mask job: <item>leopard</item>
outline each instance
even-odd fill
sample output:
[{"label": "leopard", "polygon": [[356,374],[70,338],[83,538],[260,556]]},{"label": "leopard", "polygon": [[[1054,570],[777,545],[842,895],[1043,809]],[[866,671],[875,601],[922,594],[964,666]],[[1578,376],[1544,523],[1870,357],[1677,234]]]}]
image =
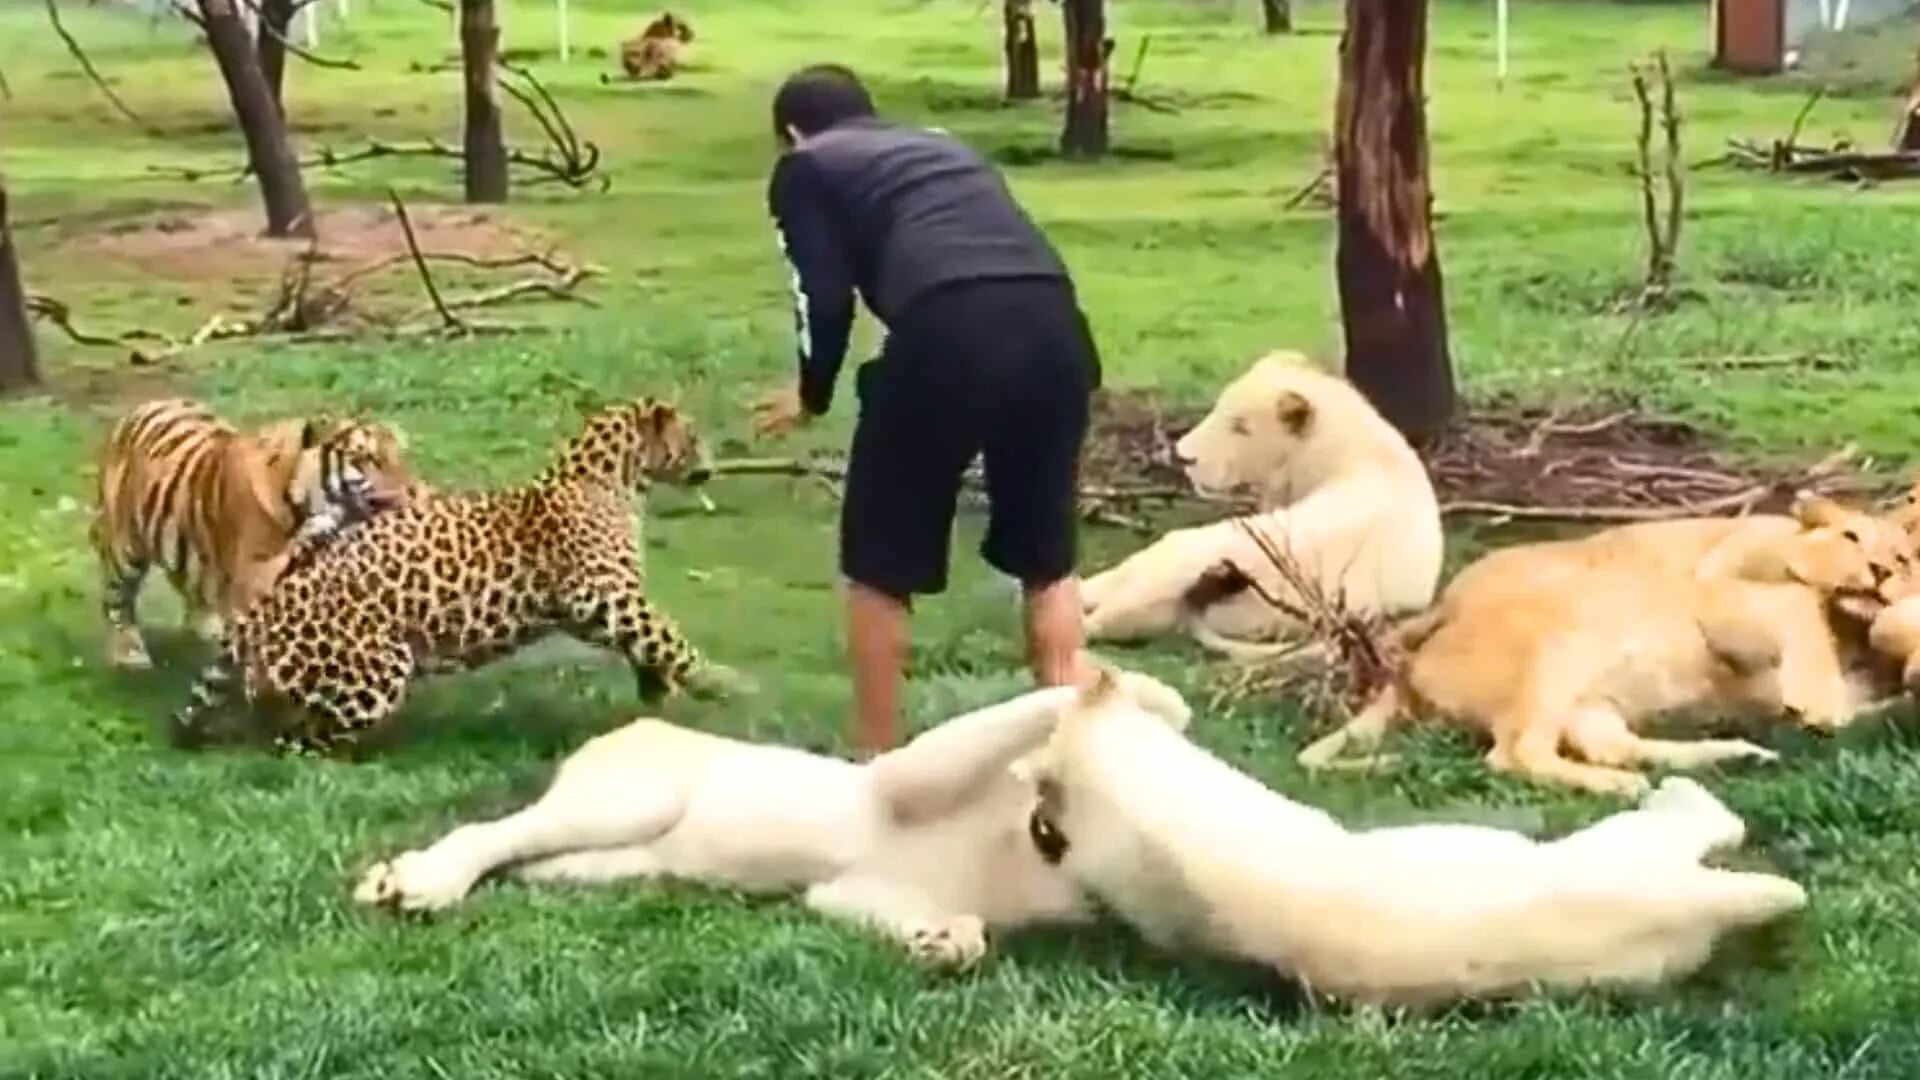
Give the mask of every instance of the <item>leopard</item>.
[{"label": "leopard", "polygon": [[365,735],[386,726],[417,677],[462,673],[485,665],[557,632],[623,655],[634,671],[643,702],[681,693],[718,698],[744,685],[735,671],[707,661],[669,615],[648,600],[635,507],[656,480],[690,489],[706,482],[712,463],[692,421],[671,404],[645,397],[600,408],[531,485],[478,491],[445,490],[371,518],[297,539],[286,570],[267,593],[234,619],[167,730],[173,745],[193,750],[217,739],[210,720],[242,697],[257,727],[283,753],[351,758]]}]

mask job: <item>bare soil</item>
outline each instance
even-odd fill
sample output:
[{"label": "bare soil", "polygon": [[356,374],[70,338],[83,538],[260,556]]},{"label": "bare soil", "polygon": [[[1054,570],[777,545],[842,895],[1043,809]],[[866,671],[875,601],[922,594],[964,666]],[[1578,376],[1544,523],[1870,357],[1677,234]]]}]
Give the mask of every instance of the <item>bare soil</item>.
[{"label": "bare soil", "polygon": [[[181,281],[273,281],[291,260],[307,252],[307,240],[271,239],[261,236],[261,220],[256,208],[183,211],[172,210],[114,222],[69,238],[64,247],[75,255],[102,258],[154,275]],[[449,252],[484,257],[500,257],[542,248],[541,239],[506,223],[496,212],[461,206],[411,205],[407,208],[424,252]],[[333,206],[319,211],[316,261],[345,271],[403,253],[407,246],[396,216],[388,205]]]}]

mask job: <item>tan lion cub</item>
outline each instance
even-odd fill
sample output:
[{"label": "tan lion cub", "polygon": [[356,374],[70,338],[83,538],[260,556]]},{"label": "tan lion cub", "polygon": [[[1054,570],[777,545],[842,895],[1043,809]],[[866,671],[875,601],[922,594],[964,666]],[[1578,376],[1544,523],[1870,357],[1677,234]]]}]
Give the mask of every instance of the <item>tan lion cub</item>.
[{"label": "tan lion cub", "polygon": [[1424,1006],[1455,1000],[1601,985],[1652,986],[1686,975],[1705,962],[1716,943],[1732,931],[1767,923],[1803,907],[1806,893],[1790,879],[1702,866],[1704,855],[1742,843],[1744,822],[1689,778],[1668,779],[1640,805],[1548,843],[1500,828],[1449,822],[1355,831],[1316,808],[1290,800],[1215,757],[1117,693],[1094,693],[1066,715],[1036,768],[1040,798],[1030,833],[1036,849],[1153,943],[1170,951],[1211,953],[1260,964],[1338,999],[1390,1006]]},{"label": "tan lion cub", "polygon": [[[547,791],[532,806],[494,821],[460,826],[425,849],[406,852],[367,871],[354,896],[364,903],[414,910],[440,909],[458,902],[484,877],[503,867],[522,879],[590,882],[671,877],[751,891],[802,891],[808,908],[864,924],[902,944],[917,960],[963,967],[984,955],[987,928],[1086,920],[1091,913],[1071,880],[1036,853],[1027,833],[1037,792],[1020,759],[1043,747],[1080,688],[1041,689],[952,719],[863,765],[775,745],[753,744],[644,719],[587,742],[563,763]],[[1117,692],[1166,724],[1184,728],[1190,713],[1177,692],[1144,675],[1126,673]]]},{"label": "tan lion cub", "polygon": [[1869,595],[1882,585],[1900,537],[1887,522],[1811,495],[1798,501],[1794,516],[1686,520],[1627,526],[1571,541],[1524,545],[1490,554],[1464,571],[1444,591],[1436,608],[1395,631],[1407,655],[1396,684],[1382,691],[1350,724],[1300,753],[1307,767],[1330,767],[1343,752],[1370,748],[1410,705],[1484,731],[1493,739],[1489,765],[1535,779],[1629,797],[1645,793],[1649,782],[1633,768],[1649,764],[1685,769],[1733,759],[1773,760],[1773,752],[1738,738],[1677,741],[1644,737],[1637,730],[1658,714],[1684,710],[1763,715],[1793,712],[1808,726],[1832,729],[1872,702],[1877,691],[1829,620],[1827,603],[1836,596]]}]

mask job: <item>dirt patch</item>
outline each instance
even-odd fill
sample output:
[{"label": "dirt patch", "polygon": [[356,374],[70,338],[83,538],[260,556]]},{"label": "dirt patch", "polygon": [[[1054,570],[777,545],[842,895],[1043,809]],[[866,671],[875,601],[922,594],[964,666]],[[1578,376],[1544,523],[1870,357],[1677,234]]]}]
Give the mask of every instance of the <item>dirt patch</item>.
[{"label": "dirt patch", "polygon": [[[1631,403],[1598,401],[1558,410],[1511,400],[1492,400],[1472,408],[1446,439],[1423,455],[1441,499],[1450,512],[1497,516],[1514,509],[1513,516],[1554,517],[1540,510],[1564,511],[1567,519],[1624,520],[1690,511],[1704,514],[1783,509],[1797,490],[1808,489],[1837,494],[1863,494],[1880,487],[1857,473],[1838,455],[1814,465],[1756,459],[1728,452],[1711,432],[1682,420],[1650,415]],[[1184,477],[1172,463],[1171,444],[1203,414],[1199,409],[1169,409],[1143,391],[1104,391],[1096,397],[1083,469],[1086,484],[1119,489],[1186,488]]]},{"label": "dirt patch", "polygon": [[[174,281],[272,280],[295,258],[307,251],[308,241],[264,238],[257,208],[182,211],[172,210],[119,221],[66,240],[63,249],[76,255],[105,259]],[[423,250],[486,257],[501,257],[543,247],[540,238],[512,227],[493,212],[458,206],[409,205],[408,210]],[[330,208],[319,213],[317,261],[347,271],[406,251],[404,237],[391,207],[367,205]]]}]

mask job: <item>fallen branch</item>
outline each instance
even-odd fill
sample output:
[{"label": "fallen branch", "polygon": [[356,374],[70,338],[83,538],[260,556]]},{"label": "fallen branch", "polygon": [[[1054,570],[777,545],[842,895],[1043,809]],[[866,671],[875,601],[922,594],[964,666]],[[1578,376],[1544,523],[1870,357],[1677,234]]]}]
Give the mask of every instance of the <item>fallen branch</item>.
[{"label": "fallen branch", "polygon": [[[607,177],[594,175],[599,163],[599,151],[594,144],[586,143],[562,155],[559,159],[512,148],[507,151],[508,164],[538,173],[538,180],[563,183],[577,190],[595,184],[604,191],[609,183]],[[464,152],[432,138],[421,142],[399,144],[370,139],[365,146],[352,151],[342,151],[323,145],[317,153],[298,162],[299,167],[333,169],[362,162],[400,157],[421,157],[464,161]],[[149,171],[194,182],[219,175],[237,183],[252,177],[251,163],[240,166],[205,169],[149,166]]]},{"label": "fallen branch", "polygon": [[1731,512],[1737,515],[1749,511],[1775,489],[1770,485],[1754,485],[1722,498],[1686,504],[1643,507],[1606,506],[1533,506],[1474,500],[1444,502],[1440,508],[1443,516],[1481,516],[1509,520],[1617,523],[1658,521],[1701,516],[1715,516]]},{"label": "fallen branch", "polygon": [[57,0],[44,0],[49,19],[53,28],[65,45],[67,50],[88,77],[121,115],[148,136],[156,138],[164,137],[162,132],[150,124],[122,100],[92,63],[90,59],[78,42],[64,26],[60,15]]},{"label": "fallen branch", "polygon": [[594,268],[576,267],[568,269],[558,281],[528,279],[444,301],[444,307],[449,310],[469,310],[494,306],[527,296],[544,296],[550,299],[579,303],[591,307],[598,307],[597,302],[573,291],[583,282],[595,273]]},{"label": "fallen branch", "polygon": [[[1144,502],[1189,500],[1198,501],[1198,497],[1189,489],[1170,486],[1128,486],[1083,484],[1076,489],[1082,517],[1092,523],[1112,525],[1136,531],[1149,531],[1151,526],[1116,508],[1116,504],[1130,506]],[[718,460],[711,467],[712,475],[757,476],[783,476],[817,481],[838,499],[847,471],[845,463],[835,459],[805,459],[780,457]],[[963,484],[968,491],[979,492],[985,489],[984,477],[978,471],[970,470],[963,477]]]},{"label": "fallen branch", "polygon": [[[153,365],[210,341],[245,336],[253,331],[246,325],[215,314],[185,339],[176,339],[155,331],[139,328],[114,334],[95,334],[80,330],[73,321],[71,311],[67,305],[51,297],[36,294],[27,296],[26,305],[29,314],[49,322],[77,344],[95,347],[123,348],[128,350],[130,363],[136,366]],[[142,343],[159,342],[159,348],[143,348]]]},{"label": "fallen branch", "polygon": [[441,319],[443,329],[456,333],[466,333],[471,329],[470,325],[456,315],[446,304],[433,277],[427,261],[421,252],[411,220],[404,203],[396,191],[390,188],[388,194],[402,230],[409,254],[416,268],[422,283],[431,301],[432,309]]}]

